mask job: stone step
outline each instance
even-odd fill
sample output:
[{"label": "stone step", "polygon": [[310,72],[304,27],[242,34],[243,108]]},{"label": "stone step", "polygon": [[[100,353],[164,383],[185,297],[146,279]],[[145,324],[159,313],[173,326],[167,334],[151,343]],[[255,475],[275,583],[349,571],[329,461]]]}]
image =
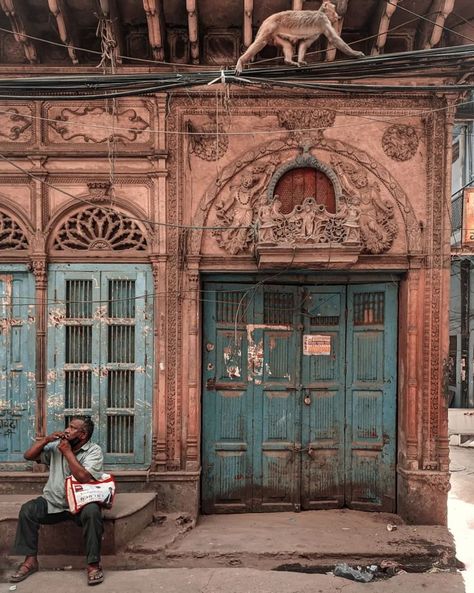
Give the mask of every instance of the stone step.
[{"label": "stone step", "polygon": [[[152,522],[155,509],[156,493],[120,493],[116,495],[114,505],[112,509],[104,511],[104,534],[102,554],[114,554],[127,544]],[[71,554],[71,555],[84,554],[83,542],[81,529],[72,522],[65,522],[55,525],[46,525],[41,527],[40,533],[39,554],[44,555]],[[0,495],[0,555],[10,553],[14,540],[18,515],[22,505],[33,497],[29,495]]]}]

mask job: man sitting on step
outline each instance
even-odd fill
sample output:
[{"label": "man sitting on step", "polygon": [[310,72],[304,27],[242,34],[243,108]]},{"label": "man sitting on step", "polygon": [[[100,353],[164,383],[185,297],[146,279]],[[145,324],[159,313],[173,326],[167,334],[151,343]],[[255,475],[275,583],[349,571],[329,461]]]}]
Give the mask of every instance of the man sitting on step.
[{"label": "man sitting on step", "polygon": [[65,478],[71,474],[81,483],[89,482],[101,477],[103,468],[103,454],[100,446],[90,441],[95,425],[89,416],[74,416],[64,432],[55,432],[34,443],[24,454],[25,459],[49,465],[49,478],[43,490],[43,495],[24,504],[20,511],[14,548],[14,554],[26,556],[25,560],[10,578],[10,582],[20,582],[38,570],[37,552],[39,527],[43,524],[53,524],[72,519],[77,525],[82,526],[87,557],[87,581],[90,586],[101,583],[104,578],[100,562],[101,542],[103,531],[103,521],[101,509],[97,503],[89,503],[76,515],[69,513],[65,493]]}]

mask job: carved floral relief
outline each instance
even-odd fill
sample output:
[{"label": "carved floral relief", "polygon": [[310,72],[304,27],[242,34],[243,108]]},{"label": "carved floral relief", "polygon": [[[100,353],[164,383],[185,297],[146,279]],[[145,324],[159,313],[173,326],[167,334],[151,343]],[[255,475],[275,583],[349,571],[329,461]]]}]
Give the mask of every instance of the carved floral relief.
[{"label": "carved floral relief", "polygon": [[189,152],[206,161],[216,161],[226,154],[229,144],[229,139],[223,124],[212,121],[205,123],[201,125],[194,123],[189,120],[186,125],[189,139]]},{"label": "carved floral relief", "polygon": [[315,137],[322,140],[324,130],[334,125],[336,114],[334,111],[326,110],[307,110],[296,109],[292,110],[282,110],[277,113],[279,126],[293,132],[292,137],[295,141],[300,141],[308,137]]},{"label": "carved floral relief", "polygon": [[385,153],[388,156],[394,160],[403,162],[411,159],[415,154],[418,148],[419,140],[416,130],[411,126],[400,124],[395,124],[387,128],[382,137],[382,147]]},{"label": "carved floral relief", "polygon": [[6,107],[2,106],[0,114],[0,141],[3,142],[7,141],[14,142],[27,142],[31,140],[32,134],[32,123],[31,112],[29,108]]},{"label": "carved floral relief", "polygon": [[146,109],[130,108],[118,102],[115,114],[105,106],[82,106],[75,108],[50,108],[48,112],[48,118],[54,120],[49,122],[48,127],[51,143],[57,143],[74,141],[76,143],[101,144],[110,141],[124,144],[149,142],[149,134],[145,131],[150,128],[150,114]]}]

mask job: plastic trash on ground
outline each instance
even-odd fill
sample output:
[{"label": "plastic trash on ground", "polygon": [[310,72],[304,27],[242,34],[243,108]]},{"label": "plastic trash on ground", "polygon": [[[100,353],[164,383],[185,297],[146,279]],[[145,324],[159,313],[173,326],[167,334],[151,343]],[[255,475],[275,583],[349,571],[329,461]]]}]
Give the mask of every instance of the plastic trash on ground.
[{"label": "plastic trash on ground", "polygon": [[360,569],[355,569],[351,567],[346,563],[342,563],[335,566],[333,573],[336,576],[359,582],[363,582],[366,583],[372,581],[374,577],[374,573],[372,571],[370,572]]}]

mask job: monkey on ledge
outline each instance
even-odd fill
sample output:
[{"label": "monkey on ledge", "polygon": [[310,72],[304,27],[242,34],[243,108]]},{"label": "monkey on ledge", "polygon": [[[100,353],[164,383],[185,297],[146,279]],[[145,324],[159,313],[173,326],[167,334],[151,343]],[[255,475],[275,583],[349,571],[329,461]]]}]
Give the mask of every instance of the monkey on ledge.
[{"label": "monkey on ledge", "polygon": [[[248,63],[252,58],[268,44],[280,46],[283,51],[285,63],[299,66],[307,64],[304,60],[306,52],[322,33],[335,47],[347,55],[356,58],[364,57],[364,52],[355,51],[346,44],[337,33],[332,24],[337,22],[339,18],[333,3],[328,0],[324,0],[319,10],[315,11],[309,10],[289,10],[276,13],[264,20],[259,29],[253,42],[239,59],[236,66],[236,73],[241,74],[244,64]],[[298,62],[293,61],[294,46],[298,43]]]}]

